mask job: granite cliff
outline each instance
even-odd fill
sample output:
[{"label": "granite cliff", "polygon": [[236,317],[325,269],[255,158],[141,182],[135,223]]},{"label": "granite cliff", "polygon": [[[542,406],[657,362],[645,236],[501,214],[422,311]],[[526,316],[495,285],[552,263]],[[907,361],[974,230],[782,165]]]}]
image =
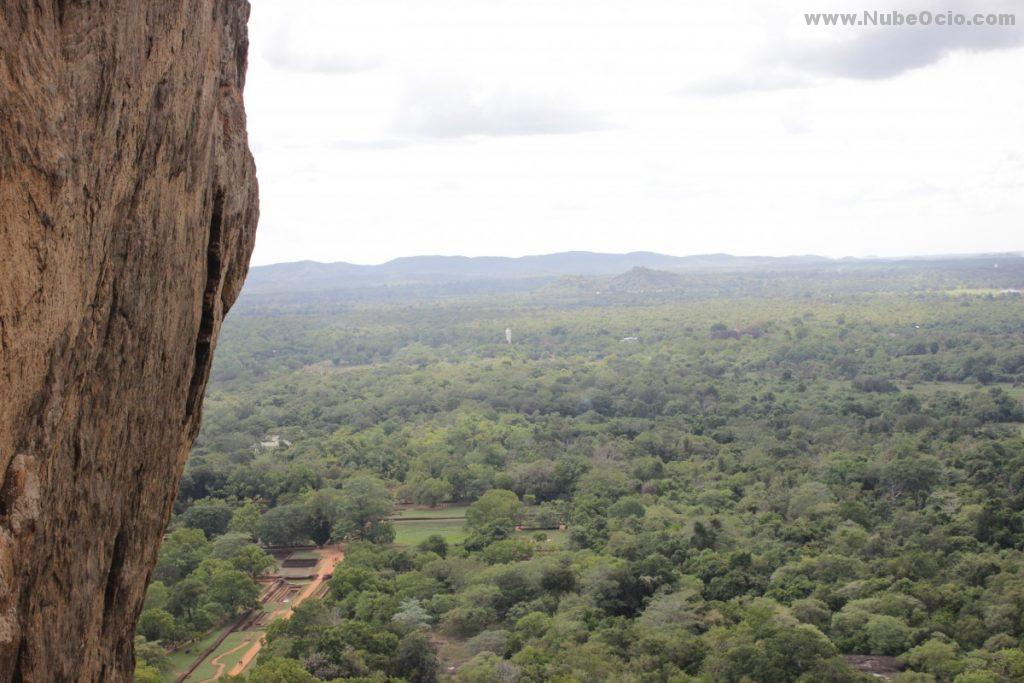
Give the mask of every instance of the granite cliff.
[{"label": "granite cliff", "polygon": [[131,680],[134,626],[188,450],[198,429],[203,394],[220,322],[241,288],[252,247],[258,211],[255,171],[247,143],[242,93],[246,71],[248,2],[237,0],[0,0],[0,681],[38,682]]}]

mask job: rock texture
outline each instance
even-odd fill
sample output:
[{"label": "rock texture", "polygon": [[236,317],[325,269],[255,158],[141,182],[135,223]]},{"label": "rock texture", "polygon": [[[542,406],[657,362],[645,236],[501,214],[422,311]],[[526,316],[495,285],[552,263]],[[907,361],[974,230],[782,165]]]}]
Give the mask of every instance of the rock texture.
[{"label": "rock texture", "polygon": [[242,94],[246,68],[248,3],[239,0],[0,0],[0,681],[38,682],[131,680],[134,626],[187,453],[198,428],[202,398],[220,322],[242,286],[258,217],[255,170],[247,145]]}]

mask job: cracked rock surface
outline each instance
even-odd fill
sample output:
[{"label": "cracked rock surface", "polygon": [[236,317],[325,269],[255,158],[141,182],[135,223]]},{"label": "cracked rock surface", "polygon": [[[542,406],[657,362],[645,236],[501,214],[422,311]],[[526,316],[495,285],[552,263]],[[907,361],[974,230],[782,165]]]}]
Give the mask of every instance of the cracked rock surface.
[{"label": "cracked rock surface", "polygon": [[255,169],[248,149],[242,95],[246,70],[248,2],[237,0],[0,0],[0,682],[131,681],[134,627],[186,457],[199,425],[202,397],[221,320],[241,289],[253,243],[258,211]]}]

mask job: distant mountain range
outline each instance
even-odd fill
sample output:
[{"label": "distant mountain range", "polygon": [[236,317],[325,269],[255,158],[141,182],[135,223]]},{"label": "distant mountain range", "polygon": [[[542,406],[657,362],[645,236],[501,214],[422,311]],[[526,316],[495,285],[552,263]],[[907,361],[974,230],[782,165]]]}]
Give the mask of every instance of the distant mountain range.
[{"label": "distant mountain range", "polygon": [[381,285],[434,284],[486,279],[549,278],[572,275],[587,276],[618,275],[636,268],[667,271],[685,271],[731,269],[789,268],[826,265],[837,261],[821,256],[751,257],[716,254],[678,257],[650,252],[615,254],[576,251],[514,258],[506,257],[422,256],[400,258],[378,265],[357,265],[343,262],[331,263],[305,261],[254,267],[250,269],[245,287],[246,293],[319,291]]},{"label": "distant mountain range", "polygon": [[402,303],[458,297],[529,296],[568,302],[592,301],[655,300],[670,298],[789,292],[817,279],[816,291],[842,294],[887,288],[1001,288],[1024,289],[1024,254],[1011,253],[892,258],[829,258],[817,256],[764,257],[717,254],[679,257],[649,252],[618,253],[568,252],[517,258],[495,257],[423,256],[396,259],[376,266],[307,261],[251,267],[235,315],[270,310],[313,312],[363,303]]}]

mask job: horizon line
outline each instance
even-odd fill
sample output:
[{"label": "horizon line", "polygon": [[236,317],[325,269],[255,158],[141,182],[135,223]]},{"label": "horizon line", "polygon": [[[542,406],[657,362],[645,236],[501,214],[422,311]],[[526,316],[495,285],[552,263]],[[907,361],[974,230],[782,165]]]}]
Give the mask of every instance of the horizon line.
[{"label": "horizon line", "polygon": [[791,254],[776,256],[761,254],[738,254],[726,252],[706,252],[678,255],[648,250],[637,250],[625,252],[606,252],[586,250],[567,250],[554,252],[525,254],[517,256],[497,255],[484,255],[470,256],[462,254],[419,254],[404,256],[398,256],[378,263],[359,263],[341,260],[335,261],[320,261],[313,259],[302,259],[291,261],[280,261],[249,265],[249,269],[299,264],[336,265],[354,266],[364,268],[375,268],[406,260],[439,258],[444,259],[479,260],[487,259],[516,260],[578,254],[582,255],[615,256],[650,255],[678,259],[709,257],[784,259],[811,258],[832,261],[893,261],[923,259],[1005,257],[1024,257],[1024,251],[1018,250],[947,253],[918,253],[889,256],[871,255],[856,256],[852,255],[832,256],[811,253]]}]

